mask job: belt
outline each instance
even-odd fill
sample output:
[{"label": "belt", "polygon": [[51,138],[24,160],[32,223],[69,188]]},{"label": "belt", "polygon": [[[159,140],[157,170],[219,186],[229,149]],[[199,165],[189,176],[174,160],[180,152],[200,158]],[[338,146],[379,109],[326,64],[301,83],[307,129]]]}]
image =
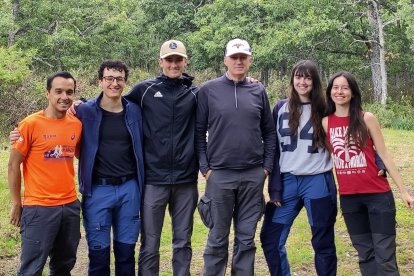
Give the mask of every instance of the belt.
[{"label": "belt", "polygon": [[127,176],[120,177],[114,178],[93,178],[93,181],[92,181],[94,185],[119,185],[124,183],[127,182],[127,181],[135,178],[135,175],[129,175]]}]

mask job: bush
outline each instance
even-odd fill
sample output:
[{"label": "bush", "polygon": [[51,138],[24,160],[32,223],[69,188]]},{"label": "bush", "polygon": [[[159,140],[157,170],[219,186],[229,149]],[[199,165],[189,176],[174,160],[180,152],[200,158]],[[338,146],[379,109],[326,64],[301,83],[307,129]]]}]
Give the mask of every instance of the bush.
[{"label": "bush", "polygon": [[389,101],[385,106],[380,104],[366,104],[363,110],[371,112],[377,117],[382,127],[389,128],[407,130],[414,130],[414,108],[411,104],[411,99],[406,98],[398,102]]}]

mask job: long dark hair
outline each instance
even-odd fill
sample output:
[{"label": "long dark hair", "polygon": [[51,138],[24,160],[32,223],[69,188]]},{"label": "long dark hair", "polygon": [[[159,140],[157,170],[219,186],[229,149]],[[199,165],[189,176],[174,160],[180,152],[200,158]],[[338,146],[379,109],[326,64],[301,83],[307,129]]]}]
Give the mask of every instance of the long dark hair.
[{"label": "long dark hair", "polygon": [[289,112],[289,127],[297,136],[302,110],[302,103],[298,93],[294,87],[294,77],[297,76],[312,77],[312,90],[310,94],[311,108],[311,120],[313,128],[313,137],[312,146],[315,148],[319,147],[324,148],[328,148],[322,124],[322,119],[325,115],[326,109],[325,97],[322,88],[321,80],[318,71],[316,64],[312,61],[308,60],[301,60],[293,67],[290,82],[290,94],[288,102]]},{"label": "long dark hair", "polygon": [[328,108],[327,111],[328,115],[332,114],[336,111],[336,107],[331,97],[331,92],[333,85],[334,80],[339,77],[344,77],[347,81],[352,94],[352,96],[349,107],[349,115],[350,119],[347,134],[347,141],[348,145],[352,137],[352,139],[358,148],[365,147],[368,134],[368,130],[363,118],[363,113],[361,97],[361,92],[356,80],[354,76],[350,73],[345,71],[341,71],[331,76],[328,84],[326,92],[327,104]]}]

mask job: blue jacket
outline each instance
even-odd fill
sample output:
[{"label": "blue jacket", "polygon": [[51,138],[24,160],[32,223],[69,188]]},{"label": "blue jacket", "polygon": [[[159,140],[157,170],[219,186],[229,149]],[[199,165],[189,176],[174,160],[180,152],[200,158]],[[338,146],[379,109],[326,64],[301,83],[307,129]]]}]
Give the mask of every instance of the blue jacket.
[{"label": "blue jacket", "polygon": [[[99,104],[103,94],[101,93],[98,97],[78,106],[76,110],[76,115],[83,125],[81,146],[78,169],[79,189],[82,194],[86,196],[91,196],[92,178],[93,170],[98,147],[100,125],[102,120],[102,112],[99,106]],[[142,191],[144,183],[144,169],[142,145],[142,121],[141,110],[139,106],[123,98],[122,101],[125,112],[125,119],[127,128],[130,134],[137,166],[137,181],[139,186],[139,190],[142,196]]]}]

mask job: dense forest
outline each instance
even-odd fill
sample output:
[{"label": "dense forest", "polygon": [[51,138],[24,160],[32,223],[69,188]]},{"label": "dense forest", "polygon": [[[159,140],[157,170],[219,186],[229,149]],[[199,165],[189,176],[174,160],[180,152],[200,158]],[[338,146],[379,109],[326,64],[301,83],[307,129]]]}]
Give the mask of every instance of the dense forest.
[{"label": "dense forest", "polygon": [[50,0],[0,0],[0,110],[1,129],[8,128],[24,115],[38,108],[43,98],[44,76],[58,70],[69,70],[79,79],[81,93],[92,90],[96,83],[96,67],[105,59],[115,58],[125,61],[133,70],[131,78],[133,82],[158,74],[157,61],[160,46],[164,40],[173,38],[181,40],[187,45],[190,61],[188,70],[198,78],[197,83],[223,73],[223,49],[228,40],[237,37],[248,40],[253,47],[254,63],[251,74],[262,81],[266,85],[272,101],[284,95],[292,65],[300,59],[312,59],[317,61],[325,83],[331,74],[339,70],[347,70],[357,75],[363,89],[365,100],[384,105],[390,102],[404,102],[412,107],[414,84],[414,1],[408,0],[280,0],[276,1],[260,0],[157,0],[105,0],[54,1]]}]

